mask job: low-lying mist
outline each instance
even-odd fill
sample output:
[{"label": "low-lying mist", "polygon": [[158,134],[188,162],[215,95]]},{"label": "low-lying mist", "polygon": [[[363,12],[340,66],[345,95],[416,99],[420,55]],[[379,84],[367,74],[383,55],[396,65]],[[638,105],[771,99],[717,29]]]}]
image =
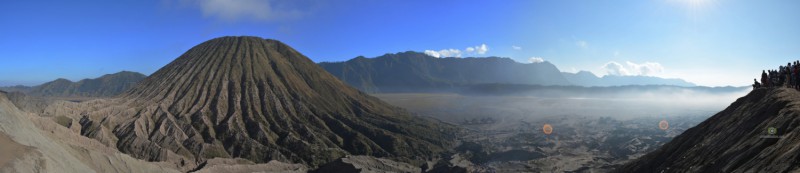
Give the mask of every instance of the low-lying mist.
[{"label": "low-lying mist", "polygon": [[700,116],[708,117],[720,111],[736,100],[749,92],[751,88],[739,87],[721,87],[717,88],[703,87],[642,86],[606,87],[553,87],[531,86],[479,86],[457,94],[428,93],[420,94],[375,94],[380,98],[390,103],[426,116],[431,116],[445,121],[458,122],[473,118],[491,117],[503,119],[535,119],[539,117],[566,116],[578,116],[611,117],[622,119],[641,117]]},{"label": "low-lying mist", "polygon": [[[463,127],[470,132],[458,138],[466,143],[456,149],[472,162],[491,170],[505,170],[509,172],[517,172],[531,167],[532,172],[549,172],[543,170],[557,170],[554,172],[595,169],[599,172],[605,172],[604,167],[629,161],[652,151],[725,108],[737,99],[747,94],[751,88],[737,87],[710,88],[705,87],[639,86],[607,87],[572,87],[509,85],[485,85],[473,87],[456,93],[423,93],[373,94],[391,104],[402,107],[423,116],[428,116]],[[546,135],[543,130],[546,123],[550,128],[552,133]],[[668,122],[668,128],[664,129],[660,125],[662,121]]]}]

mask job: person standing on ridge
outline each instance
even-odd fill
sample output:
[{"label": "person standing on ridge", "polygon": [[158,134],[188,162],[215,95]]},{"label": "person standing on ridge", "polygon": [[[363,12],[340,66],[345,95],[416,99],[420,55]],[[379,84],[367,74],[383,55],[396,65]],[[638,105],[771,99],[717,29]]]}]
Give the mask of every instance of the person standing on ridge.
[{"label": "person standing on ridge", "polygon": [[783,66],[779,66],[778,73],[778,85],[776,86],[783,87],[785,86],[786,78],[786,68]]},{"label": "person standing on ridge", "polygon": [[789,70],[790,88],[796,88],[796,76],[795,69],[796,65],[794,61],[792,61],[790,67],[789,65]]},{"label": "person standing on ridge", "polygon": [[800,61],[795,61],[794,69],[793,71],[795,75],[794,76],[795,79],[794,80],[795,83],[794,86],[795,89],[800,90]]},{"label": "person standing on ridge", "polygon": [[798,88],[798,77],[797,64],[796,60],[793,64],[790,69],[792,75],[791,76],[791,82],[793,90]]},{"label": "person standing on ridge", "polygon": [[772,87],[774,86],[773,83],[774,74],[773,74],[772,70],[767,70],[767,87]]},{"label": "person standing on ridge", "polygon": [[769,87],[775,87],[776,85],[776,79],[775,81],[777,74],[776,76],[775,70],[768,70]]},{"label": "person standing on ridge", "polygon": [[784,74],[783,78],[785,83],[783,84],[787,87],[791,88],[791,72],[790,68],[791,66],[791,62],[789,62],[786,64],[788,65],[783,68]]},{"label": "person standing on ridge", "polygon": [[778,81],[777,82],[778,78],[777,71],[775,70],[771,70],[770,74],[769,75],[769,76],[771,80],[770,86],[773,87],[777,87]]},{"label": "person standing on ridge", "polygon": [[793,79],[794,81],[793,72],[793,67],[790,62],[788,66],[786,67],[787,75],[787,85],[789,88],[793,88],[794,86]]},{"label": "person standing on ridge", "polygon": [[763,71],[762,69],[761,82],[765,87],[769,87],[767,82],[768,78],[767,74],[764,69]]}]

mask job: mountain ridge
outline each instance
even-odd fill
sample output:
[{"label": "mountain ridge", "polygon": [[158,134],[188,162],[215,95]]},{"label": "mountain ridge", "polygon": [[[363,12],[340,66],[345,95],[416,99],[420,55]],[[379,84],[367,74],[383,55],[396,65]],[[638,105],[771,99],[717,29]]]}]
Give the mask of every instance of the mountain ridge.
[{"label": "mountain ridge", "polygon": [[670,85],[690,87],[696,85],[681,79],[669,79],[650,76],[612,76],[608,75],[599,77],[588,71],[581,71],[574,73],[562,72],[554,65],[547,61],[536,63],[520,63],[510,58],[496,57],[436,58],[420,52],[408,51],[396,53],[390,53],[371,58],[360,56],[345,61],[327,62],[317,63],[341,80],[363,91],[370,93],[415,92],[457,92],[474,85],[493,84],[497,83],[514,85],[519,84],[527,85],[560,86],[575,86],[596,87],[635,85]]},{"label": "mountain ridge", "polygon": [[366,92],[409,92],[432,90],[447,90],[466,85],[490,83],[513,83],[551,85],[569,85],[568,81],[561,76],[559,70],[553,65],[548,62],[527,64],[519,63],[509,58],[494,57],[478,58],[471,57],[465,58],[437,58],[418,52],[408,51],[394,54],[387,54],[373,58],[368,58],[361,56],[343,62],[322,62],[318,64],[333,75],[351,85]]},{"label": "mountain ridge", "polygon": [[550,97],[577,97],[590,96],[605,96],[602,98],[631,97],[626,95],[632,93],[680,93],[690,91],[709,93],[714,93],[718,94],[740,92],[750,89],[750,87],[734,87],[730,86],[720,87],[692,86],[658,85],[634,85],[612,86],[594,86],[590,87],[582,86],[548,86],[534,85],[512,84],[481,84],[467,87],[456,93],[467,95],[524,95]]},{"label": "mountain ridge", "polygon": [[566,72],[562,72],[563,76],[574,85],[591,87],[598,86],[614,86],[637,85],[670,85],[688,87],[697,86],[696,84],[677,78],[663,78],[651,76],[628,76],[610,75],[606,75],[599,77],[593,73],[588,71],[581,71],[574,73]]},{"label": "mountain ridge", "polygon": [[31,96],[54,97],[108,97],[115,96],[124,92],[132,87],[138,82],[147,77],[147,76],[137,72],[125,71],[121,71],[119,72],[110,74],[106,74],[96,78],[91,78],[83,79],[76,82],[63,78],[59,78],[55,80],[31,87],[18,85],[19,86],[0,87],[0,90],[5,90],[11,92],[21,92]]}]

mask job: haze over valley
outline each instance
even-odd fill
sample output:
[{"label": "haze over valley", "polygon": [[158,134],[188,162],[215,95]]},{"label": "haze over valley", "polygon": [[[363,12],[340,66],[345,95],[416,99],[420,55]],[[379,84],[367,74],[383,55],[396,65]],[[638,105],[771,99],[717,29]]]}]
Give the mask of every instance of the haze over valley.
[{"label": "haze over valley", "polygon": [[0,3],[0,90],[0,173],[184,172],[189,173],[469,173],[524,172],[800,172],[800,80],[800,1],[649,0],[645,1],[486,1],[218,0],[163,0],[155,1],[11,1]]},{"label": "haze over valley", "polygon": [[[68,132],[139,159],[160,162],[163,168],[178,171],[212,171],[223,165],[245,171],[267,170],[278,171],[326,171],[346,169],[342,164],[364,169],[409,172],[449,172],[453,171],[490,172],[608,171],[654,150],[748,92],[749,87],[711,87],[670,85],[675,79],[628,80],[620,86],[577,86],[578,79],[566,80],[553,64],[523,64],[495,57],[482,58],[448,59],[439,68],[432,68],[440,59],[419,53],[405,52],[400,56],[415,55],[423,61],[407,64],[388,65],[400,69],[368,68],[389,70],[394,73],[367,71],[354,73],[372,83],[329,74],[322,67],[337,74],[353,74],[351,66],[323,62],[321,68],[281,42],[255,37],[221,37],[200,44],[146,79],[136,72],[122,72],[76,82],[60,79],[37,86],[11,86],[2,88],[6,103],[43,121],[58,124]],[[499,64],[465,71],[463,67],[451,67],[475,62]],[[118,167],[95,163],[89,158],[87,167]],[[524,75],[513,77],[511,73],[528,74],[546,74],[534,78]],[[552,127],[551,135],[541,131],[545,123]],[[661,121],[669,122],[669,129],[658,129]],[[555,75],[560,85],[549,83]],[[311,129],[309,124],[315,124],[323,129]],[[9,167],[20,172],[27,167]],[[60,140],[56,136],[39,140]],[[363,89],[358,92],[347,85]],[[46,168],[36,168],[42,171],[54,171]],[[336,104],[356,104],[342,107]],[[310,116],[322,116],[309,121]],[[359,56],[358,61],[370,60]],[[318,102],[313,99],[329,99]]]}]

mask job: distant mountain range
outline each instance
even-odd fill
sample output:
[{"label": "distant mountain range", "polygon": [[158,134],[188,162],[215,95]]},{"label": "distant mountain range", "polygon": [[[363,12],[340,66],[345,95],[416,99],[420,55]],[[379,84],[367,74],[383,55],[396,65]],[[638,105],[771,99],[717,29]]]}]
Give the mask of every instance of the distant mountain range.
[{"label": "distant mountain range", "polygon": [[0,90],[11,92],[21,92],[33,96],[64,97],[78,96],[85,97],[105,97],[114,96],[120,94],[134,86],[140,81],[147,77],[147,76],[140,73],[127,71],[122,71],[117,73],[104,75],[94,79],[84,79],[77,82],[73,82],[69,80],[61,78],[36,86],[31,87],[18,85],[19,86],[0,87]]},{"label": "distant mountain range", "polygon": [[685,81],[681,79],[670,79],[648,76],[626,76],[608,75],[601,77],[599,77],[592,73],[587,71],[580,71],[576,73],[563,72],[561,73],[568,81],[574,85],[581,86],[614,86],[637,85],[663,85],[682,86],[687,87],[696,86],[695,84]]},{"label": "distant mountain range", "polygon": [[[318,64],[327,71],[348,84],[368,93],[413,92],[460,92],[464,90],[474,89],[474,85],[493,84],[563,86],[603,87],[616,86],[639,85],[664,85],[690,87],[697,85],[680,79],[670,79],[648,76],[618,76],[608,75],[601,77],[587,71],[581,71],[576,73],[562,72],[554,65],[548,62],[534,63],[520,63],[508,58],[495,57],[473,58],[436,58],[423,53],[408,51],[394,54],[387,54],[373,58],[368,58],[361,56],[342,62],[323,62]],[[74,82],[62,78],[33,87],[20,85],[16,86],[0,87],[0,90],[11,92],[21,92],[33,96],[43,96],[68,97],[72,96],[91,97],[103,97],[114,96],[126,91],[147,76],[136,72],[123,71],[93,79],[86,79]]]},{"label": "distant mountain range", "polygon": [[730,86],[724,87],[686,86],[664,85],[636,85],[614,86],[593,87],[575,86],[550,86],[534,85],[512,84],[479,84],[466,87],[457,93],[467,95],[521,95],[545,97],[574,97],[601,96],[604,98],[629,97],[629,93],[679,93],[687,91],[693,91],[714,94],[719,94],[739,92],[749,90],[751,87],[734,87]]},{"label": "distant mountain range", "polygon": [[365,92],[429,92],[459,90],[477,84],[509,84],[574,86],[613,86],[636,85],[661,85],[692,86],[696,85],[680,79],[668,79],[646,76],[610,76],[598,77],[590,72],[584,71],[573,73],[562,72],[554,65],[548,62],[534,63],[520,63],[508,58],[495,57],[475,58],[437,58],[422,53],[409,51],[392,54],[387,54],[373,58],[368,58],[361,56],[342,62],[322,62],[318,64],[341,80]]},{"label": "distant mountain range", "polygon": [[436,58],[422,53],[409,51],[393,54],[387,54],[373,58],[366,58],[362,56],[343,62],[327,62],[319,63],[323,68],[343,81],[366,92],[400,92],[433,91],[474,84],[493,83],[508,83],[554,85],[570,85],[555,66],[547,62],[530,64],[519,63],[509,58],[490,57],[484,58]]}]

